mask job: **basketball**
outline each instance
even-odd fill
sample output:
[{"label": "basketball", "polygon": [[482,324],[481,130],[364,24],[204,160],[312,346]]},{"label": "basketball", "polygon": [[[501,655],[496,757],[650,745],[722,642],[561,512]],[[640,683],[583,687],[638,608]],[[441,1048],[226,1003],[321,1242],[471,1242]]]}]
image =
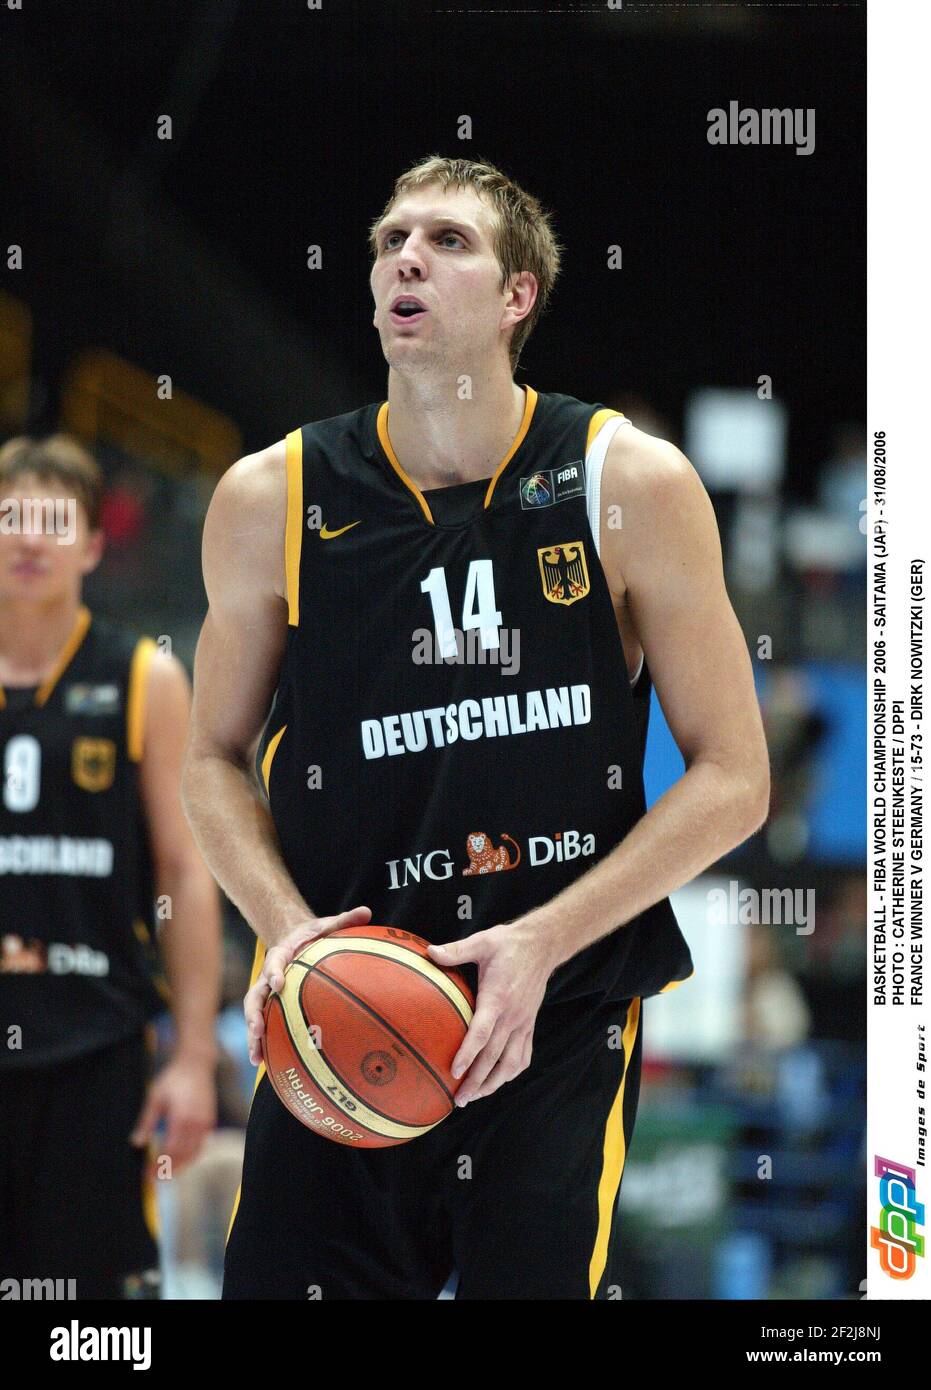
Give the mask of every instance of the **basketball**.
[{"label": "basketball", "polygon": [[459,1082],[449,1070],[473,1015],[474,995],[460,972],[439,967],[428,957],[426,940],[393,927],[369,925],[339,929],[309,944],[288,964],[280,993],[272,993],[266,1003],[264,1048],[267,1072],[276,1093],[292,1114],[310,1129],[338,1143],[363,1149],[401,1145],[429,1131],[450,1114]]}]

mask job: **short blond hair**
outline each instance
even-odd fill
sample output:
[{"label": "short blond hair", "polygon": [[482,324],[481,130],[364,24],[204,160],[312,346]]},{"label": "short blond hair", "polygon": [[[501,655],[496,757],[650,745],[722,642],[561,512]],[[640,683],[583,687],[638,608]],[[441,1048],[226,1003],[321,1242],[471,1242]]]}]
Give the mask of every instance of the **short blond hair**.
[{"label": "short blond hair", "polygon": [[54,479],[73,491],[84,510],[89,528],[93,530],[99,527],[103,482],[102,473],[92,454],[74,437],[64,433],[57,433],[40,440],[27,436],[16,436],[0,447],[0,491],[22,476],[34,476],[43,481]]},{"label": "short blond hair", "polygon": [[524,271],[532,272],[538,282],[538,295],[531,311],[513,330],[508,348],[513,374],[523,347],[546,308],[560,269],[562,248],[558,243],[551,224],[551,216],[536,199],[490,163],[448,158],[434,154],[417,162],[398,177],[389,200],[369,230],[369,247],[373,260],[378,254],[377,230],[396,201],[406,193],[437,183],[444,187],[471,188],[490,203],[496,215],[493,232],[492,245],[501,268],[501,290],[506,287],[512,275]]}]

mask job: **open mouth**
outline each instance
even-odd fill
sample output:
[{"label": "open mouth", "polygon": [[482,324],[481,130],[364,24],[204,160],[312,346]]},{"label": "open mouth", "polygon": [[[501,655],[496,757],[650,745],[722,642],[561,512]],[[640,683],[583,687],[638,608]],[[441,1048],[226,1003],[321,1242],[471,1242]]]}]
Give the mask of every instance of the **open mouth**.
[{"label": "open mouth", "polygon": [[400,319],[410,319],[424,314],[426,311],[422,306],[412,301],[401,300],[390,310],[391,316]]}]

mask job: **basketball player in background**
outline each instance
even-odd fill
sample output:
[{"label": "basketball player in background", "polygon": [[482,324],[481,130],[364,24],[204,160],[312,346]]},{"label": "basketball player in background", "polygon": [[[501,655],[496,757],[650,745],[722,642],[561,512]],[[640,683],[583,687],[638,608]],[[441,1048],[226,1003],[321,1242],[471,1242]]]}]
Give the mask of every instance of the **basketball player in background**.
[{"label": "basketball player in background", "polygon": [[[433,156],[401,177],[371,233],[374,321],[389,368],[387,401],[305,426],[232,467],[217,487],[204,530],[204,571],[210,606],[196,654],[194,706],[184,780],[184,803],[209,865],[259,936],[256,972],[244,1005],[254,1059],[260,1060],[264,1003],[297,950],[324,932],[372,920],[428,937],[437,963],[477,970],[477,1009],[453,1067],[463,1078],[454,1113],[424,1136],[396,1148],[355,1150],[327,1141],[294,1119],[261,1076],[250,1113],[241,1190],[226,1251],[225,1298],[434,1298],[455,1266],[460,1299],[615,1297],[615,1205],[639,1094],[642,999],[686,980],[693,965],[666,896],[755,831],[768,810],[768,763],[747,648],[726,594],[713,511],[694,470],[674,446],[643,434],[617,412],[514,382],[518,354],[548,300],[560,252],[540,203],[491,166]],[[684,776],[646,813],[641,770],[652,681],[687,767]],[[258,752],[270,806],[260,801],[249,767],[249,746],[265,724]]]},{"label": "basketball player in background", "polygon": [[[190,701],[188,677],[178,659],[88,611],[81,598],[83,579],[100,561],[104,538],[99,526],[101,475],[94,460],[78,442],[60,434],[41,441],[20,436],[0,451],[0,745],[3,769],[0,838],[0,1278],[75,1278],[77,1298],[156,1297],[159,1285],[154,1186],[146,1155],[156,1127],[165,1121],[157,1156],[171,1158],[170,1177],[195,1158],[215,1118],[213,1034],[219,975],[219,901],[181,810],[178,784]],[[176,1043],[170,1063],[150,1082],[147,1025],[168,998],[174,1015]],[[155,943],[155,895],[170,898],[171,911]],[[167,969],[168,991],[160,973],[159,946]]]}]

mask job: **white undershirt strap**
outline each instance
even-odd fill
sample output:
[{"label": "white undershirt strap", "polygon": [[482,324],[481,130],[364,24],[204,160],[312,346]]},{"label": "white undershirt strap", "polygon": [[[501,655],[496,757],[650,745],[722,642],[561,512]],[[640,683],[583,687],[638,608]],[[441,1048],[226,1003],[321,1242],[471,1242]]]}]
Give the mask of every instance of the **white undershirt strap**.
[{"label": "white undershirt strap", "polygon": [[585,459],[586,485],[586,502],[588,515],[596,550],[600,558],[601,477],[607,451],[616,431],[620,426],[632,424],[626,416],[618,415],[609,418],[602,426],[592,442]]},{"label": "white undershirt strap", "polygon": [[[607,451],[617,429],[621,426],[632,424],[628,417],[620,415],[611,417],[604,423],[594,438],[585,459],[586,489],[586,503],[588,516],[597,554],[600,558],[601,478]],[[643,671],[644,657],[642,653],[636,674],[630,680],[631,685],[635,685]]]}]

